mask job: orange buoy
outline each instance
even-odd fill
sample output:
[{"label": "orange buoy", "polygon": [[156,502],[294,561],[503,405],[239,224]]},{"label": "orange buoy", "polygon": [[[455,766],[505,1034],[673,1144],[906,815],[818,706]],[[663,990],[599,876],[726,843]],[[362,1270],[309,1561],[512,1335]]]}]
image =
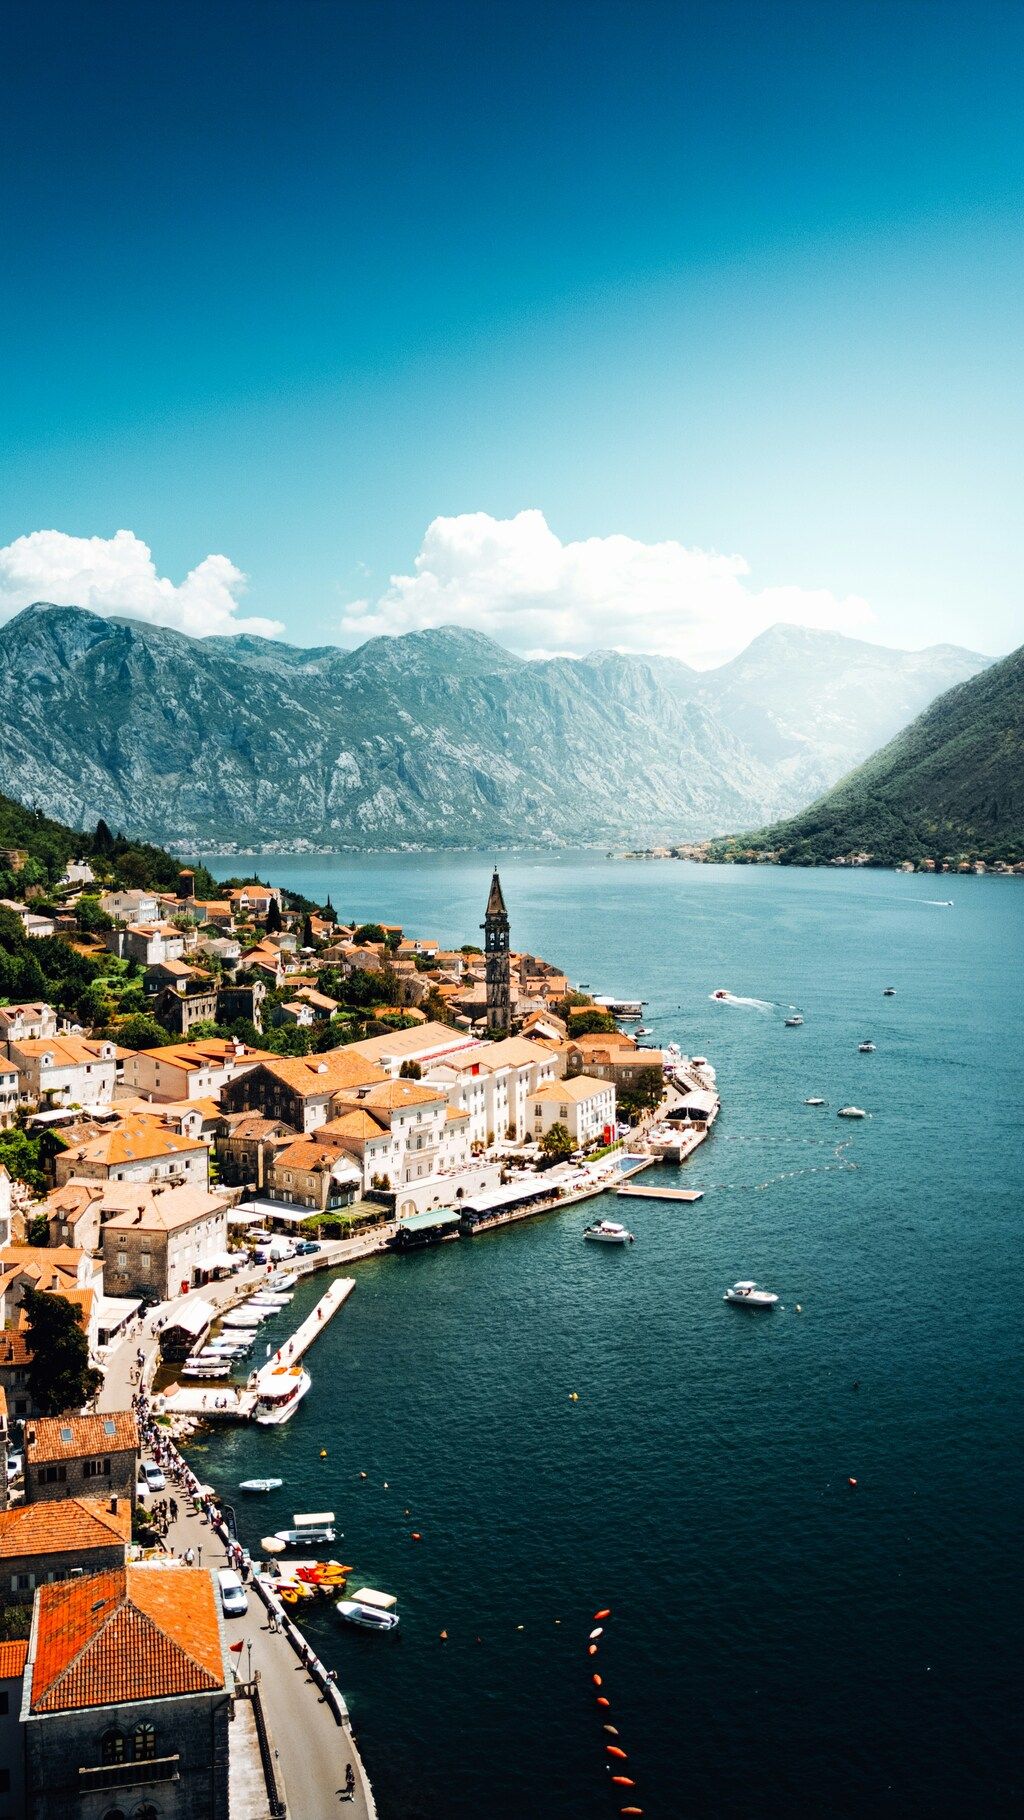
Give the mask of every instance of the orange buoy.
[{"label": "orange buoy", "polygon": [[617,1728],[610,1724],[606,1723],[603,1727],[604,1731],[614,1736],[618,1736]]},{"label": "orange buoy", "polygon": [[411,1532],[411,1539],[418,1541],[422,1539],[420,1532]]},{"label": "orange buoy", "polygon": [[605,1696],[598,1696],[597,1703],[601,1708],[610,1708],[610,1702]]},{"label": "orange buoy", "polygon": [[588,1654],[592,1657],[598,1653],[597,1645],[592,1643],[588,1647]]},{"label": "orange buoy", "polygon": [[594,1615],[594,1622],[596,1623],[610,1618],[612,1614],[610,1608],[597,1611]]},{"label": "orange buoy", "polygon": [[856,1488],[858,1483],[857,1479],[854,1477],[849,1477],[847,1482],[850,1487]]},{"label": "orange buoy", "polygon": [[642,1815],[643,1811],[640,1807],[634,1806],[629,1806],[621,1808],[620,1813],[625,1816],[638,1816]]},{"label": "orange buoy", "polygon": [[603,1686],[602,1678],[600,1675],[595,1673],[592,1677],[593,1684],[598,1687]]},{"label": "orange buoy", "polygon": [[635,1780],[629,1777],[616,1775],[612,1777],[612,1783],[617,1786],[636,1787]]},{"label": "orange buoy", "polygon": [[441,1640],[447,1640],[448,1637],[448,1633],[446,1629],[442,1629],[439,1634]]},{"label": "orange buoy", "polygon": [[606,1753],[624,1761],[627,1759],[627,1754],[622,1748],[615,1745],[606,1745]]}]

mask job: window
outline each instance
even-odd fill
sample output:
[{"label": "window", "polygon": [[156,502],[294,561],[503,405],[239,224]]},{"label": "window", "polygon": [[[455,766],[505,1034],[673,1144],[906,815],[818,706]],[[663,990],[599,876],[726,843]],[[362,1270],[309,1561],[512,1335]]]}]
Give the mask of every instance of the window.
[{"label": "window", "polygon": [[0,1692],[0,1715],[7,1715],[9,1711],[9,1696],[8,1691],[4,1690]]},{"label": "window", "polygon": [[110,1477],[111,1467],[110,1457],[100,1459],[86,1460],[83,1465],[83,1474],[85,1478]]},{"label": "window", "polygon": [[100,1742],[102,1763],[106,1765],[118,1764],[126,1761],[126,1742],[125,1735],[119,1730],[115,1728],[110,1728],[102,1734]]},{"label": "window", "polygon": [[66,1481],[67,1473],[65,1464],[44,1466],[39,1471],[39,1481],[44,1484],[55,1483],[62,1483]]},{"label": "window", "polygon": [[151,1803],[146,1803],[140,1805],[133,1810],[132,1820],[159,1820],[158,1809]]},{"label": "window", "polygon": [[144,1723],[136,1726],[134,1736],[134,1757],[136,1761],[145,1761],[152,1760],[155,1756],[155,1731],[152,1725]]}]

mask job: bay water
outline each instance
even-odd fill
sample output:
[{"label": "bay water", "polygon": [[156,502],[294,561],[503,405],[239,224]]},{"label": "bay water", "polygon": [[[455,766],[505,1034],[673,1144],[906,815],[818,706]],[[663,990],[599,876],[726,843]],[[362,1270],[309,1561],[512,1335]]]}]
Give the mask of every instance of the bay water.
[{"label": "bay water", "polygon": [[[309,1356],[314,1387],[288,1426],[215,1437],[192,1450],[196,1466],[233,1502],[249,1545],[305,1509],[335,1509],[353,1579],[399,1595],[402,1628],[392,1638],[354,1632],[318,1603],[299,1614],[315,1648],[340,1677],[384,1820],[601,1820],[634,1805],[650,1816],[1005,1814],[1020,1801],[1021,1302],[1019,1293],[1024,881],[614,862],[595,854],[501,857],[514,946],[539,952],[597,990],[642,996],[655,1037],[712,1059],[724,1103],[714,1134],[682,1174],[706,1195],[697,1205],[607,1200],[599,1210],[627,1220],[638,1242],[622,1251],[581,1243],[595,1204],[411,1257],[356,1264],[357,1291]],[[260,874],[334,904],[340,916],[389,920],[448,944],[477,939],[491,867],[471,855],[263,856]],[[780,1307],[761,1317],[723,1304],[725,1286],[747,1275],[780,1292]],[[323,1289],[314,1278],[265,1337],[287,1334]],[[239,1479],[281,1475],[281,1492],[247,1499]],[[596,1658],[587,1655],[596,1610],[608,1608]],[[835,1117],[851,1101],[870,1114],[861,1124]],[[232,855],[210,862],[222,876],[247,866]],[[713,1003],[716,987],[763,1006]]]}]

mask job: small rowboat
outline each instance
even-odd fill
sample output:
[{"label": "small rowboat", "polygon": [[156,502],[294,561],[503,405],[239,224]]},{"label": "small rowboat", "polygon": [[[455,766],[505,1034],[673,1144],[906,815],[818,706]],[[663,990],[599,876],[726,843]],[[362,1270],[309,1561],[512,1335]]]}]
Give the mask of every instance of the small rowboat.
[{"label": "small rowboat", "polygon": [[271,1477],[267,1478],[255,1478],[240,1482],[239,1490],[255,1493],[267,1493],[281,1487],[284,1481],[279,1478]]}]

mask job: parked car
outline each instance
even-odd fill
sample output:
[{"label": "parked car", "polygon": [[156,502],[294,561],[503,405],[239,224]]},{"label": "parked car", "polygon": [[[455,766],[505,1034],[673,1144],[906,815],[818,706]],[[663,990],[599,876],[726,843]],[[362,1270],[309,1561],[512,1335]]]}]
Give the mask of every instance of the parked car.
[{"label": "parked car", "polygon": [[321,1250],[321,1245],[317,1242],[307,1240],[298,1242],[295,1247],[295,1256],[307,1256],[319,1253]]},{"label": "parked car", "polygon": [[142,1473],[145,1480],[147,1489],[152,1492],[160,1492],[166,1489],[166,1478],[160,1467],[151,1462],[144,1462],[142,1466]]},{"label": "parked car", "polygon": [[225,1617],[244,1615],[248,1609],[247,1593],[239,1575],[233,1570],[225,1568],[218,1571],[218,1583],[222,1608]]}]

